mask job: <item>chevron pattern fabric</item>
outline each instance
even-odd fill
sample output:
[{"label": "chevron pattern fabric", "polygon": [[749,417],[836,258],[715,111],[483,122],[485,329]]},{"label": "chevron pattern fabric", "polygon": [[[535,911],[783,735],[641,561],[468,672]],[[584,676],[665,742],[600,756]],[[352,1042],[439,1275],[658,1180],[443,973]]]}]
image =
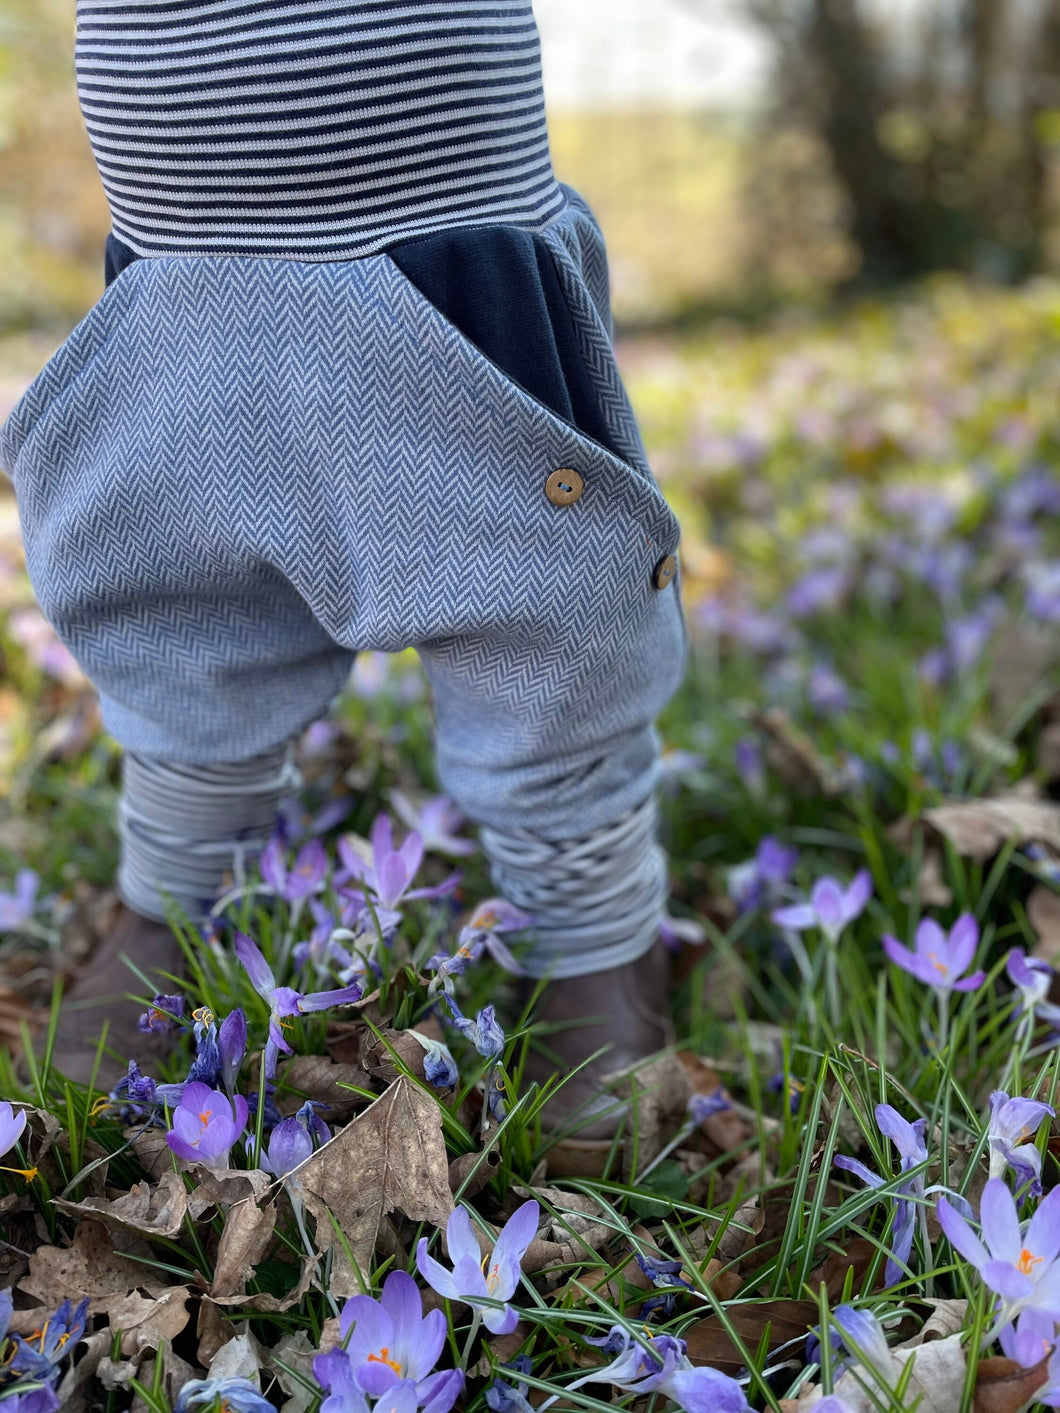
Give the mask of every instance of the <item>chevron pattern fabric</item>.
[{"label": "chevron pattern fabric", "polygon": [[[609,825],[642,802],[652,788],[657,757],[652,721],[678,685],[686,649],[677,588],[654,589],[653,567],[677,548],[680,528],[655,482],[611,351],[606,256],[601,234],[582,200],[567,188],[562,212],[546,227],[583,353],[621,458],[561,420],[490,363],[382,254],[335,264],[231,256],[139,259],[121,274],[32,384],[0,431],[0,463],[14,476],[31,579],[44,612],[100,691],[107,728],[131,751],[177,762],[235,762],[266,751],[324,712],[359,650],[418,649],[435,692],[441,782],[475,822],[563,839]],[[581,499],[559,507],[544,495],[550,472],[573,467],[585,480]]]}]

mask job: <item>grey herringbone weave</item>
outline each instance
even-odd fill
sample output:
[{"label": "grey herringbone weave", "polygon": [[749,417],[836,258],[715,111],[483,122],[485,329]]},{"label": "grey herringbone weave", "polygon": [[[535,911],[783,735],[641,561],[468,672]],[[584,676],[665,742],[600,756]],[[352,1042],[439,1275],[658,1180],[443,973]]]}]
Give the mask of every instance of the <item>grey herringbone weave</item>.
[{"label": "grey herringbone weave", "polygon": [[[264,752],[325,711],[358,649],[418,648],[435,691],[441,781],[475,822],[559,840],[611,825],[648,797],[658,754],[651,723],[680,680],[685,637],[676,589],[653,587],[653,567],[677,548],[679,528],[651,474],[612,352],[603,238],[583,201],[566,187],[564,209],[545,228],[589,374],[620,457],[584,435],[524,392],[445,319],[384,253],[337,264],[227,256],[138,260],[120,275],[23,396],[0,433],[0,461],[15,479],[30,576],[44,612],[101,692],[105,723],[132,751],[177,762],[233,762]],[[545,494],[546,478],[557,468],[574,468],[585,480],[580,500],[557,506]]]}]

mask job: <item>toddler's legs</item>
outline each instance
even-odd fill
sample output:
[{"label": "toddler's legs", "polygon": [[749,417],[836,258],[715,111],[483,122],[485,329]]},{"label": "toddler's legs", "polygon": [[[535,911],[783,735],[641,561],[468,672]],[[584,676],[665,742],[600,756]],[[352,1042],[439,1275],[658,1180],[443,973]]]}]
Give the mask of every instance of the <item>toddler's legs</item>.
[{"label": "toddler's legs", "polygon": [[[121,849],[118,889],[122,904],[115,924],[96,950],[89,966],[64,995],[62,1020],[53,1054],[56,1067],[69,1078],[87,1081],[95,1066],[99,1037],[106,1022],[109,1048],[118,1056],[146,1061],[160,1045],[138,1033],[139,1003],[125,1000],[126,993],[142,989],[129,963],[144,974],[155,991],[166,993],[174,987],[168,978],[183,973],[183,956],[176,938],[165,922],[167,902],[175,903],[194,921],[204,917],[227,877],[238,873],[256,857],[273,831],[280,799],[290,790],[294,772],[286,742],[245,761],[227,764],[189,765],[129,752],[123,760],[123,787],[119,810]],[[98,1082],[110,1085],[125,1070],[120,1060],[103,1057]]]}]

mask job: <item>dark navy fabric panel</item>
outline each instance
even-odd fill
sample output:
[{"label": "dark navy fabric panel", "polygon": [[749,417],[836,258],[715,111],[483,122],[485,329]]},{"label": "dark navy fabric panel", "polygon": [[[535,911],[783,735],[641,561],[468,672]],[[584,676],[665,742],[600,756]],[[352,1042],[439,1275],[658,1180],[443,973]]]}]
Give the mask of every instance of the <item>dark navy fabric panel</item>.
[{"label": "dark navy fabric panel", "polygon": [[[570,309],[562,290],[551,251],[541,238],[517,227],[455,227],[434,235],[417,237],[390,247],[385,252],[440,313],[506,375],[554,413],[619,456],[581,354]],[[111,233],[106,245],[105,276],[108,286],[138,255]]]}]

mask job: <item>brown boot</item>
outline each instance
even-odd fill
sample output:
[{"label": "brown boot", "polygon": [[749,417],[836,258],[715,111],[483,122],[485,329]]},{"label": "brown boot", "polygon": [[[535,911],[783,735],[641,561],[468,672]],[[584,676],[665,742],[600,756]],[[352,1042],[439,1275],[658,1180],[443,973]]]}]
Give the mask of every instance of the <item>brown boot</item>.
[{"label": "brown boot", "polygon": [[151,990],[164,993],[175,990],[171,976],[182,976],[185,964],[178,940],[167,924],[147,919],[121,904],[115,923],[62,997],[52,1060],[53,1069],[67,1079],[87,1084],[95,1067],[98,1042],[105,1022],[108,1040],[97,1071],[96,1088],[108,1091],[126,1071],[130,1058],[146,1067],[170,1048],[172,1036],[142,1034],[137,1027],[144,1008],[140,1002],[127,999],[127,993],[142,993],[145,986],[125,962],[126,957],[148,977]]},{"label": "brown boot", "polygon": [[[633,1067],[673,1041],[669,1019],[670,959],[666,945],[658,941],[646,955],[620,967],[547,984],[532,1015],[536,1027],[542,1027],[527,1062],[526,1079],[541,1083],[585,1065],[562,1085],[541,1111],[546,1130],[568,1133],[579,1143],[608,1144],[625,1118],[628,1106],[608,1093],[602,1083],[604,1076]],[[600,1049],[605,1052],[584,1065]]]}]

